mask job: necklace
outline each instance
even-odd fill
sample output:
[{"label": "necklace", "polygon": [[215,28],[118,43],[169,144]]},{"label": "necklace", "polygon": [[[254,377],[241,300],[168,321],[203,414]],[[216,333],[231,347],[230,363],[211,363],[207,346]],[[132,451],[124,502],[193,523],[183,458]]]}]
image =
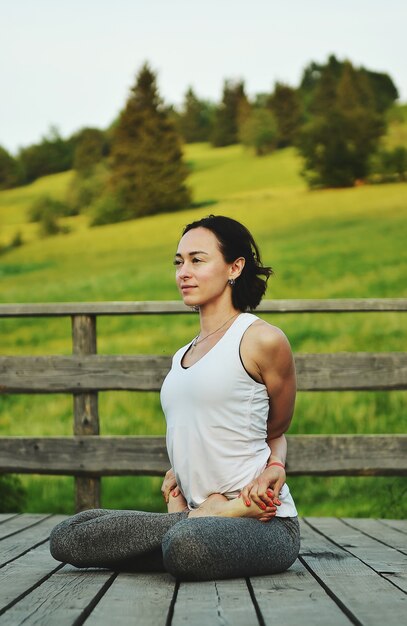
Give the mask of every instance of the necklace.
[{"label": "necklace", "polygon": [[198,344],[202,342],[212,335],[216,333],[224,327],[229,322],[240,314],[240,310],[239,312],[235,314],[224,322],[221,326],[201,339],[200,340],[199,335],[193,340],[192,344],[191,349],[195,348]]}]

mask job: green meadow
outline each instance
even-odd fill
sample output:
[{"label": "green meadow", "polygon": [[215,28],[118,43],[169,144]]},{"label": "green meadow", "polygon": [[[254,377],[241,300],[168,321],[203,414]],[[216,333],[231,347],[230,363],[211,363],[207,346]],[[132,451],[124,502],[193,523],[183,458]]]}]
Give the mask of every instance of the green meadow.
[{"label": "green meadow", "polygon": [[[275,275],[270,281],[266,298],[406,297],[407,188],[405,184],[374,185],[341,190],[308,191],[300,175],[301,161],[291,148],[258,159],[239,145],[215,150],[204,144],[186,145],[185,154],[190,170],[189,183],[194,192],[194,209],[90,229],[87,214],[62,220],[70,227],[70,233],[40,240],[36,224],[27,223],[27,210],[34,200],[45,193],[62,199],[72,176],[70,172],[43,178],[28,186],[0,193],[0,242],[4,247],[19,230],[24,244],[0,255],[0,302],[32,302],[178,299],[172,259],[183,224],[212,212],[234,217],[247,225],[259,243],[265,263],[274,267]],[[407,340],[405,314],[395,313],[263,315],[265,319],[283,328],[296,352],[361,351],[405,351]],[[290,434],[371,433],[403,433],[406,392],[299,393]],[[326,515],[406,517],[404,482],[396,478],[327,478],[294,477],[288,480],[301,515]],[[134,353],[170,354],[196,334],[199,322],[194,315],[166,316],[107,317],[98,319],[98,352],[107,354]],[[0,434],[33,436],[70,435],[72,431],[72,398],[64,395],[20,396],[0,396]],[[165,427],[157,393],[108,392],[100,394],[101,434],[121,435],[164,434]],[[2,355],[67,354],[71,352],[70,319],[0,319]],[[102,505],[109,508],[141,508],[164,510],[159,490],[161,479],[146,477],[103,478]],[[73,512],[73,479],[65,477],[22,476],[27,492],[27,512]]]}]

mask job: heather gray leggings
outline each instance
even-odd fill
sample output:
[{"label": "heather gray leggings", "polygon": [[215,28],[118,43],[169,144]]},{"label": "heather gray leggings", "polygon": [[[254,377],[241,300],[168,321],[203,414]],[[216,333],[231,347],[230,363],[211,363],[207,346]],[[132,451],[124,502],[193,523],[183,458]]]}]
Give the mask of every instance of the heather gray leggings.
[{"label": "heather gray leggings", "polygon": [[82,512],[58,524],[51,533],[51,553],[55,559],[81,567],[98,567],[122,571],[167,571],[181,580],[204,580],[272,574],[288,569],[298,557],[300,538],[298,518],[276,517],[266,523],[247,518],[231,518],[215,517],[187,518],[187,513],[155,513],[132,511],[95,509]]}]

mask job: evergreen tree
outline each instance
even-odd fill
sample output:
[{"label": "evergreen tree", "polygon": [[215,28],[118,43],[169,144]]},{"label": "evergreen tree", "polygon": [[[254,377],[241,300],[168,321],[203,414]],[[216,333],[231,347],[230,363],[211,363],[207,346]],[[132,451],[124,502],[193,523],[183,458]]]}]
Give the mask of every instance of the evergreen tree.
[{"label": "evergreen tree", "polygon": [[48,133],[39,144],[34,144],[20,150],[18,157],[23,177],[23,182],[29,183],[42,176],[72,169],[74,150],[74,142],[73,137],[65,140],[61,137],[57,128],[51,125]]},{"label": "evergreen tree", "polygon": [[106,138],[104,132],[96,128],[83,128],[75,137],[75,146],[73,166],[76,171],[82,175],[87,175],[92,172],[94,166],[102,160],[108,154],[108,148]]},{"label": "evergreen tree", "polygon": [[179,118],[179,125],[182,136],[187,143],[209,141],[212,132],[214,107],[211,103],[198,99],[191,86],[186,93],[182,109]]},{"label": "evergreen tree", "polygon": [[239,142],[239,126],[241,126],[250,114],[250,105],[246,96],[243,82],[237,82],[225,81],[224,85],[222,102],[216,111],[215,116],[212,138],[212,144],[216,147],[231,145]]},{"label": "evergreen tree", "polygon": [[275,117],[277,125],[277,146],[280,148],[293,145],[297,136],[301,123],[301,105],[297,90],[292,88],[287,85],[277,82],[275,85],[274,91],[269,100],[269,106]]},{"label": "evergreen tree", "polygon": [[[337,85],[340,80],[347,62],[338,60],[334,55],[330,55],[326,64],[320,64],[312,61],[304,70],[298,93],[302,102],[303,109],[308,120],[312,116],[315,100],[318,100],[318,93],[321,80],[327,80],[328,76],[333,85]],[[384,113],[394,102],[398,97],[397,89],[392,80],[388,74],[375,72],[361,67],[358,71],[365,76],[369,85],[373,98],[374,107],[378,113]]]},{"label": "evergreen tree", "polygon": [[271,152],[276,148],[278,133],[276,120],[273,114],[269,109],[263,108],[254,108],[250,116],[243,123],[240,129],[240,138],[243,145],[254,148],[257,156],[262,156]]},{"label": "evergreen tree", "polygon": [[118,203],[116,220],[130,219],[140,216],[181,209],[190,204],[190,195],[185,183],[187,169],[182,159],[180,140],[173,123],[163,105],[158,93],[155,76],[146,63],[139,72],[136,83],[132,90],[125,107],[113,132],[112,143],[111,174],[111,188]]},{"label": "evergreen tree", "polygon": [[19,173],[18,168],[18,164],[16,160],[7,150],[0,146],[0,189],[5,189],[10,188],[18,184]]},{"label": "evergreen tree", "polygon": [[299,142],[300,149],[305,159],[305,175],[311,186],[323,186],[340,187],[353,185],[356,180],[365,178],[368,173],[369,156],[375,151],[380,137],[386,128],[383,119],[376,111],[373,94],[365,74],[361,71],[354,68],[349,62],[344,62],[339,82],[327,67],[322,73],[316,91],[313,107],[314,117],[303,129]]}]

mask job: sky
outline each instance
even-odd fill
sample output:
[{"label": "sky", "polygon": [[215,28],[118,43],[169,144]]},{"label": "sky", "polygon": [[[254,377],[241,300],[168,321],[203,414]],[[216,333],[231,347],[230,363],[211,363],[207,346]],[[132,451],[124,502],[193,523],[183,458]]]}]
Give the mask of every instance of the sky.
[{"label": "sky", "polygon": [[180,106],[188,86],[192,86],[199,97],[219,102],[224,79],[244,79],[248,95],[271,91],[276,80],[298,86],[304,67],[311,61],[324,62],[331,53],[373,70],[389,73],[398,88],[401,102],[407,101],[407,2],[401,0],[343,0],[336,2],[325,0],[208,0],[6,0],[0,0],[0,144],[15,155],[18,148],[41,140],[53,124],[65,138],[85,126],[107,128],[123,107],[140,68],[146,60],[157,74],[159,91],[165,102]]}]

